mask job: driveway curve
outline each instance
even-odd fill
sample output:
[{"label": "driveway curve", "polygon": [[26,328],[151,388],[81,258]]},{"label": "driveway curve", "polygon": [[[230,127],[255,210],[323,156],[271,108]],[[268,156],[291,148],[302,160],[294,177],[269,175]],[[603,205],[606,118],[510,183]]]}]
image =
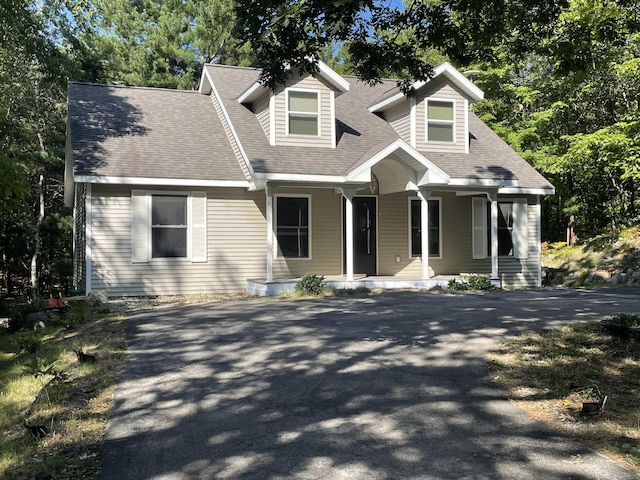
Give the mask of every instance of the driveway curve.
[{"label": "driveway curve", "polygon": [[524,332],[580,321],[597,320],[614,313],[639,313],[640,288],[596,290],[549,290],[463,294],[442,294],[423,292],[396,292],[364,297],[229,302],[137,312],[128,317],[128,359],[114,394],[114,407],[103,448],[101,480],[146,479],[551,479],[639,479],[633,473],[555,433],[529,418],[504,398],[499,389],[489,381],[485,357],[503,339]]}]

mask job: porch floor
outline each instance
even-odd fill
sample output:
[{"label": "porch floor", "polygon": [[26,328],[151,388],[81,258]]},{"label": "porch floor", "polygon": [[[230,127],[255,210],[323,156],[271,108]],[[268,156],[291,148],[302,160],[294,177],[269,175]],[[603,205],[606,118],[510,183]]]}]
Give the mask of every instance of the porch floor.
[{"label": "porch floor", "polygon": [[[355,275],[353,281],[347,281],[345,275],[340,276],[326,276],[325,281],[329,288],[344,289],[354,289],[360,287],[365,287],[371,289],[418,289],[427,290],[436,287],[447,288],[449,280],[457,277],[454,275],[441,275],[432,277],[428,279],[408,278],[402,278],[391,276],[377,276]],[[272,296],[284,293],[290,293],[295,291],[295,287],[301,277],[296,278],[290,278],[274,279],[274,281],[269,283],[262,279],[249,279],[246,283],[246,289],[248,293],[258,296]]]}]

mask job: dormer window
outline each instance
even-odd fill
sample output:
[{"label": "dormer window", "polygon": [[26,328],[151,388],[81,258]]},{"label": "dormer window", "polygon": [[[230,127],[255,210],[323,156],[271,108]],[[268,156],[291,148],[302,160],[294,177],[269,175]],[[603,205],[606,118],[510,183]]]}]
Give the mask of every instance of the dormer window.
[{"label": "dormer window", "polygon": [[455,110],[455,102],[452,100],[438,100],[428,99],[426,103],[426,115],[427,119],[426,126],[426,138],[427,142],[436,142],[453,143],[455,136],[454,130],[455,126],[454,112]]},{"label": "dormer window", "polygon": [[310,91],[294,90],[288,89],[287,94],[288,135],[298,135],[319,136],[319,92],[315,91]]}]

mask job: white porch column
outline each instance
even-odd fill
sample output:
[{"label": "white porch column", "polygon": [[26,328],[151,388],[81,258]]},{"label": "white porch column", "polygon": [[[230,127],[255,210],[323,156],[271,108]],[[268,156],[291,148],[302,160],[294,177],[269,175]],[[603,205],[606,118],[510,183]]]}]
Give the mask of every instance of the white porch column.
[{"label": "white porch column", "polygon": [[346,281],[354,281],[354,242],[353,219],[353,198],[356,192],[354,189],[342,189],[342,193],[345,199],[345,229],[346,233],[345,237],[346,253]]},{"label": "white porch column", "polygon": [[267,233],[266,272],[266,282],[269,283],[273,281],[273,254],[274,250],[273,214],[273,198],[275,187],[269,184],[265,185],[266,203],[266,228]]},{"label": "white porch column", "polygon": [[499,280],[498,271],[498,207],[497,194],[490,194],[491,206],[491,280]]},{"label": "white porch column", "polygon": [[421,187],[419,190],[419,196],[421,199],[421,243],[422,259],[421,257],[422,265],[422,279],[429,279],[429,205],[428,200],[431,193],[426,189]]}]

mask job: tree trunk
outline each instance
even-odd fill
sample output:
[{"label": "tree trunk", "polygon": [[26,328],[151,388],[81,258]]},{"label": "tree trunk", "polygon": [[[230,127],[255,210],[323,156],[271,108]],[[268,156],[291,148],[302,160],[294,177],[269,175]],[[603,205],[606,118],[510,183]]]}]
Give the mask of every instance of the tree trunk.
[{"label": "tree trunk", "polygon": [[38,273],[38,262],[41,249],[40,227],[44,218],[45,212],[44,189],[43,190],[44,174],[39,176],[38,190],[39,200],[39,209],[38,216],[35,228],[35,234],[34,238],[35,242],[34,251],[31,261],[31,266],[30,270],[31,276],[31,293],[32,299],[40,298],[40,293]]}]

